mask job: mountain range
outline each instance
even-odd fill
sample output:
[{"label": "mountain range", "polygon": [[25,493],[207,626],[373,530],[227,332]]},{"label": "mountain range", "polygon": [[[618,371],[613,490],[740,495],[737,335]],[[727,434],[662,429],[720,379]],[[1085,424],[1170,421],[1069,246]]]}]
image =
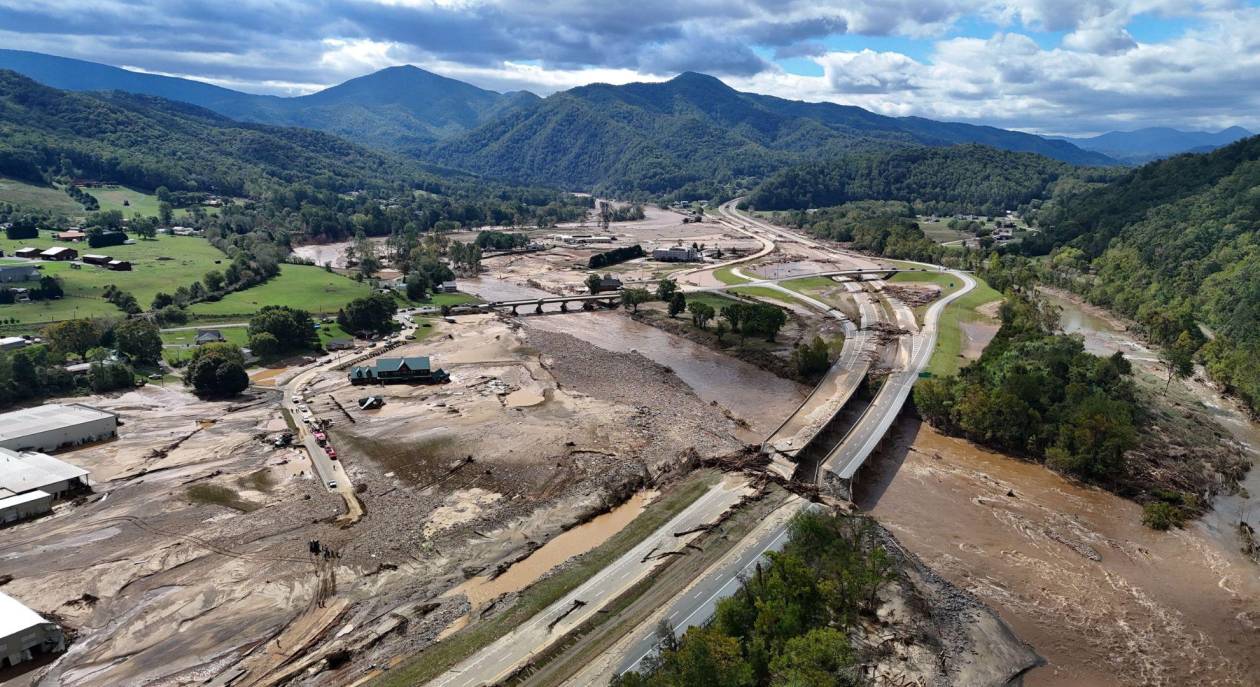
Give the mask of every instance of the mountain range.
[{"label": "mountain range", "polygon": [[1152,127],[1123,132],[1115,131],[1092,137],[1081,138],[1057,137],[1083,149],[1098,152],[1128,164],[1139,164],[1181,153],[1190,152],[1197,153],[1208,152],[1253,135],[1249,130],[1235,126],[1214,133],[1202,131],[1185,131],[1164,127]]}]

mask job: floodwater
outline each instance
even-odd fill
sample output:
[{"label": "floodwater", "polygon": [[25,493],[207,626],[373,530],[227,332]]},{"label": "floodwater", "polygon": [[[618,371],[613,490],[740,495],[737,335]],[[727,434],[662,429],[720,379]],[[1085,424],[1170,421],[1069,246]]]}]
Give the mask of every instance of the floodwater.
[{"label": "floodwater", "polygon": [[717,403],[736,417],[744,420],[759,440],[771,432],[800,405],[808,391],[806,387],[683,338],[613,312],[588,312],[529,319],[529,325],[548,331],[568,334],[609,351],[626,353],[634,351],[659,364],[668,367],[704,401]]},{"label": "floodwater", "polygon": [[657,493],[645,491],[637,493],[621,505],[553,538],[526,558],[514,564],[504,573],[492,579],[487,576],[474,577],[452,590],[448,595],[465,594],[474,611],[501,595],[522,590],[565,561],[594,549],[621,530],[639,515]]},{"label": "floodwater", "polygon": [[1041,466],[977,448],[968,442],[941,436],[927,426],[903,421],[894,427],[894,444],[873,463],[858,484],[857,503],[894,532],[902,543],[942,575],[987,603],[1049,662],[1024,678],[1029,687],[1084,687],[1120,685],[1260,685],[1260,569],[1232,548],[1223,546],[1199,526],[1162,533],[1143,527],[1139,505],[1103,491],[1069,481]]},{"label": "floodwater", "polygon": [[500,279],[488,276],[480,276],[472,279],[461,279],[457,280],[460,290],[477,296],[488,301],[499,301],[533,299],[551,297],[557,295],[540,289],[515,283],[506,279]]},{"label": "floodwater", "polygon": [[[1218,495],[1213,510],[1196,522],[1195,527],[1202,528],[1225,547],[1234,547],[1239,544],[1238,523],[1243,520],[1260,531],[1260,427],[1231,399],[1221,397],[1211,385],[1206,382],[1201,368],[1194,378],[1175,382],[1202,404],[1202,408],[1230,433],[1233,439],[1243,446],[1253,465],[1236,493]],[[1091,306],[1080,304],[1057,293],[1046,293],[1047,300],[1061,308],[1061,327],[1065,333],[1078,334],[1084,338],[1086,349],[1095,354],[1106,355],[1119,351],[1154,374],[1164,374],[1157,354],[1131,334],[1117,321]]]}]

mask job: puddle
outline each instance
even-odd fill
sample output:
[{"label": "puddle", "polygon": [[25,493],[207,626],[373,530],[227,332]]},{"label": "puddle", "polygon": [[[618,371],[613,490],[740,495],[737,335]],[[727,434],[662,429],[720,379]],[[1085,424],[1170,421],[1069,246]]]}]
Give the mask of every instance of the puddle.
[{"label": "puddle", "polygon": [[504,400],[508,408],[517,408],[534,406],[542,403],[546,400],[543,394],[531,389],[526,389],[522,388],[507,394]]},{"label": "puddle", "polygon": [[474,610],[486,603],[506,593],[520,591],[539,579],[555,567],[574,557],[592,550],[620,531],[642,512],[648,503],[656,496],[656,492],[639,492],[616,508],[555,537],[529,556],[511,566],[506,572],[494,579],[484,576],[474,577],[452,590],[448,595],[465,594]]}]

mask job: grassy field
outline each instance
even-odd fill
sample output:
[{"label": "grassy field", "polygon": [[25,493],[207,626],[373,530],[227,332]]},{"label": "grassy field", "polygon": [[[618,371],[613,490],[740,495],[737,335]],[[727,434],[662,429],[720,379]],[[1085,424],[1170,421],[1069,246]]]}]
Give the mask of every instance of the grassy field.
[{"label": "grassy field", "polygon": [[78,317],[121,316],[121,311],[100,296],[105,285],[113,284],[135,296],[142,307],[147,307],[158,291],[173,292],[179,285],[189,285],[216,267],[215,261],[225,261],[225,255],[202,238],[161,236],[154,240],[138,240],[135,244],[92,249],[83,244],[69,244],[52,240],[50,232],[42,232],[38,239],[12,241],[0,237],[0,248],[7,254],[22,246],[47,247],[71,245],[82,254],[86,252],[96,252],[132,262],[135,268],[129,272],[116,272],[88,265],[76,270],[68,263],[42,262],[42,273],[60,277],[65,294],[62,300],[7,305],[3,307],[4,317],[15,317],[22,326],[35,326],[45,323]]},{"label": "grassy field", "polygon": [[972,235],[958,230],[952,229],[947,226],[948,220],[932,222],[921,220],[918,223],[923,232],[929,239],[938,243],[943,243],[955,241],[971,237]]},{"label": "grassy field", "polygon": [[957,373],[964,361],[960,356],[963,344],[962,324],[988,319],[977,310],[988,304],[1002,299],[1002,295],[977,277],[977,287],[947,306],[940,316],[938,334],[935,349],[929,362],[928,372],[935,376],[947,376]]},{"label": "grassy field", "polygon": [[713,274],[716,279],[726,285],[731,285],[745,283],[751,280],[736,275],[731,271],[740,265],[733,265],[715,270]]},{"label": "grassy field", "polygon": [[452,306],[473,304],[482,302],[479,298],[470,294],[458,292],[456,293],[444,293],[430,294],[428,299],[417,301],[411,301],[412,304],[419,306]]},{"label": "grassy field", "polygon": [[58,213],[69,215],[81,215],[85,213],[81,205],[72,199],[61,188],[34,185],[26,182],[5,178],[0,178],[0,202],[6,202],[23,207],[45,209]]},{"label": "grassy field", "polygon": [[197,303],[190,307],[191,313],[198,318],[230,318],[239,317],[244,321],[264,305],[283,305],[306,310],[314,315],[333,315],[343,305],[353,299],[369,295],[371,289],[366,285],[315,266],[283,264],[280,270],[280,274],[266,282],[246,290],[229,294],[219,301]]},{"label": "grassy field", "polygon": [[780,285],[791,290],[806,292],[814,290],[825,290],[837,287],[840,283],[828,277],[804,277],[780,282]]},{"label": "grassy field", "polygon": [[550,605],[606,567],[704,494],[721,477],[714,472],[703,471],[690,476],[647,507],[639,516],[597,548],[583,555],[555,574],[544,578],[521,592],[513,606],[495,617],[475,623],[427,649],[400,666],[377,678],[372,684],[381,687],[424,684],[496,640]]},{"label": "grassy field", "polygon": [[685,293],[685,297],[688,303],[697,302],[705,303],[711,306],[716,312],[720,312],[722,307],[739,302],[736,300],[714,292],[698,292],[696,293]]}]

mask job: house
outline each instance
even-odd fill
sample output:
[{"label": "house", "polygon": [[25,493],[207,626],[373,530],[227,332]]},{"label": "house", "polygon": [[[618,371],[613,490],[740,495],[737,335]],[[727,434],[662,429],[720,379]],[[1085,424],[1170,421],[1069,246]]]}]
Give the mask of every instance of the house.
[{"label": "house", "polygon": [[25,247],[18,249],[14,252],[14,256],[18,258],[33,259],[39,257],[41,250],[33,247]]},{"label": "house", "polygon": [[441,284],[438,291],[442,293],[456,293],[458,289],[457,285],[455,281],[446,281]]},{"label": "house", "polygon": [[337,339],[332,339],[325,344],[325,348],[330,351],[343,350],[349,350],[354,348],[354,343],[353,339],[345,338],[339,338]]},{"label": "house", "polygon": [[106,264],[107,269],[114,271],[132,271],[132,265],[129,261],[121,260],[111,260]]},{"label": "house", "polygon": [[219,330],[215,329],[197,329],[195,340],[196,345],[201,345],[209,343],[222,342],[226,340]]},{"label": "house", "polygon": [[24,260],[5,258],[0,258],[0,283],[22,282],[36,280],[40,277],[37,264],[29,260]]},{"label": "house", "polygon": [[45,260],[60,261],[67,261],[76,259],[78,256],[78,252],[72,248],[64,247],[53,247],[45,250],[39,253],[39,257]]},{"label": "house", "polygon": [[37,654],[58,653],[65,650],[65,640],[63,632],[56,623],[50,622],[12,597],[0,591],[0,666],[12,666],[35,659]]},{"label": "house", "polygon": [[87,236],[83,231],[75,229],[58,232],[55,236],[56,240],[71,242],[77,242],[85,240]]},{"label": "house", "polygon": [[109,256],[97,254],[86,254],[81,257],[81,261],[86,264],[101,266],[107,265],[112,260]]},{"label": "house", "polygon": [[660,248],[653,250],[652,257],[655,260],[665,262],[692,262],[700,260],[700,252],[695,248],[678,245],[663,249]]},{"label": "house", "polygon": [[352,367],[349,373],[349,379],[352,384],[358,385],[374,383],[386,384],[405,383],[441,383],[449,381],[449,374],[440,368],[432,369],[428,356],[410,356],[394,358],[378,358],[370,364]]}]

